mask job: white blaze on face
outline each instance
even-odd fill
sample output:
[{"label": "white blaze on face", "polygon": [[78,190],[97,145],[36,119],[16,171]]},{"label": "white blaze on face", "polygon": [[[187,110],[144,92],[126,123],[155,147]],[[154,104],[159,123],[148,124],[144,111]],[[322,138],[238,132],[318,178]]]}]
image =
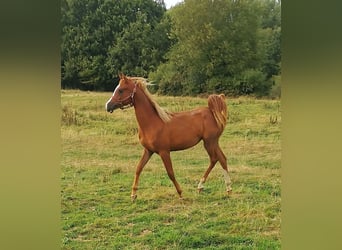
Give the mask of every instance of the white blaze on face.
[{"label": "white blaze on face", "polygon": [[105,108],[107,111],[107,107],[111,100],[113,96],[114,96],[120,85],[121,84],[118,84],[113,93],[111,98],[108,98],[110,99],[106,102],[105,107]]}]

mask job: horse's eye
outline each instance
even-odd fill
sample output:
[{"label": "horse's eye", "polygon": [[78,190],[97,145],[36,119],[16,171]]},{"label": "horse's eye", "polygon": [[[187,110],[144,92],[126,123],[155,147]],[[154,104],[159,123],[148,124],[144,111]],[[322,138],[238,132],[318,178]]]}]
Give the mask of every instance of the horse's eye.
[{"label": "horse's eye", "polygon": [[122,94],[124,92],[122,91],[124,90],[120,89],[118,90],[119,94]]}]

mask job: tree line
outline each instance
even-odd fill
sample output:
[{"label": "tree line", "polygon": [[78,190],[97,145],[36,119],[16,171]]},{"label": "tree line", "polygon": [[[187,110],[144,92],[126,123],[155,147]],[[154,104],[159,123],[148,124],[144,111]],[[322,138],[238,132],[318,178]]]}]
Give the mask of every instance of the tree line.
[{"label": "tree line", "polygon": [[281,58],[280,49],[281,30],[280,1],[274,0],[187,0],[167,10],[163,0],[61,0],[61,22],[62,30],[61,53],[61,88],[77,88],[87,90],[112,90],[118,82],[118,73],[122,72],[128,75],[147,77],[156,84],[155,91],[168,95],[197,95],[207,93],[221,92],[231,95],[242,95],[251,94],[259,96],[267,96],[274,85],[274,76],[280,75]]}]

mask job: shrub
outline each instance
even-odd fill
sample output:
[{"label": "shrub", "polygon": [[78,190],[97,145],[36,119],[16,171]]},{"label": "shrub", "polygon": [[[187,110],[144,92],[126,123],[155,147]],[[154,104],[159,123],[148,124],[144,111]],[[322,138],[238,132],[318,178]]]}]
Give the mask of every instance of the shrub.
[{"label": "shrub", "polygon": [[273,85],[270,91],[269,97],[273,99],[280,98],[281,96],[281,76],[274,76],[272,77],[273,79]]},{"label": "shrub", "polygon": [[266,77],[265,73],[261,72],[260,70],[254,69],[250,69],[243,71],[241,75],[240,76],[236,78],[236,80],[234,84],[234,91],[236,95],[248,95],[253,93],[257,96],[267,96],[269,93],[271,86],[271,82],[266,79]]},{"label": "shrub", "polygon": [[62,107],[62,115],[61,119],[62,125],[70,126],[71,125],[77,125],[78,123],[77,116],[77,112],[70,107],[71,106],[66,105]]}]

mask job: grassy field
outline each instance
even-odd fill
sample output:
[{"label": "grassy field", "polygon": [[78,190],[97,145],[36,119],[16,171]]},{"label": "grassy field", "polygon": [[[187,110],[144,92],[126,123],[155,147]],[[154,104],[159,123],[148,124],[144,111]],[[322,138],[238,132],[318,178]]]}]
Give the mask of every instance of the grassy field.
[{"label": "grassy field", "polygon": [[[227,99],[230,119],[220,140],[221,147],[228,159],[228,164],[233,184],[233,194],[227,198],[222,170],[219,164],[212,171],[202,193],[197,194],[197,185],[210,162],[201,142],[189,150],[171,153],[175,174],[183,190],[184,199],[180,200],[172,183],[169,179],[158,155],[154,155],[141,174],[137,202],[131,203],[130,194],[136,165],[143,150],[138,141],[136,123],[133,109],[115,111],[111,114],[105,112],[104,105],[112,93],[100,93],[63,90],[61,94],[62,115],[61,122],[62,151],[61,162],[61,202],[61,249],[68,249],[280,249],[280,216],[281,212],[280,167],[281,152],[280,136],[281,113],[279,100],[261,100],[246,98]],[[208,101],[204,98],[176,97],[154,97],[160,105],[171,111],[187,110],[199,106],[206,106]]]}]

